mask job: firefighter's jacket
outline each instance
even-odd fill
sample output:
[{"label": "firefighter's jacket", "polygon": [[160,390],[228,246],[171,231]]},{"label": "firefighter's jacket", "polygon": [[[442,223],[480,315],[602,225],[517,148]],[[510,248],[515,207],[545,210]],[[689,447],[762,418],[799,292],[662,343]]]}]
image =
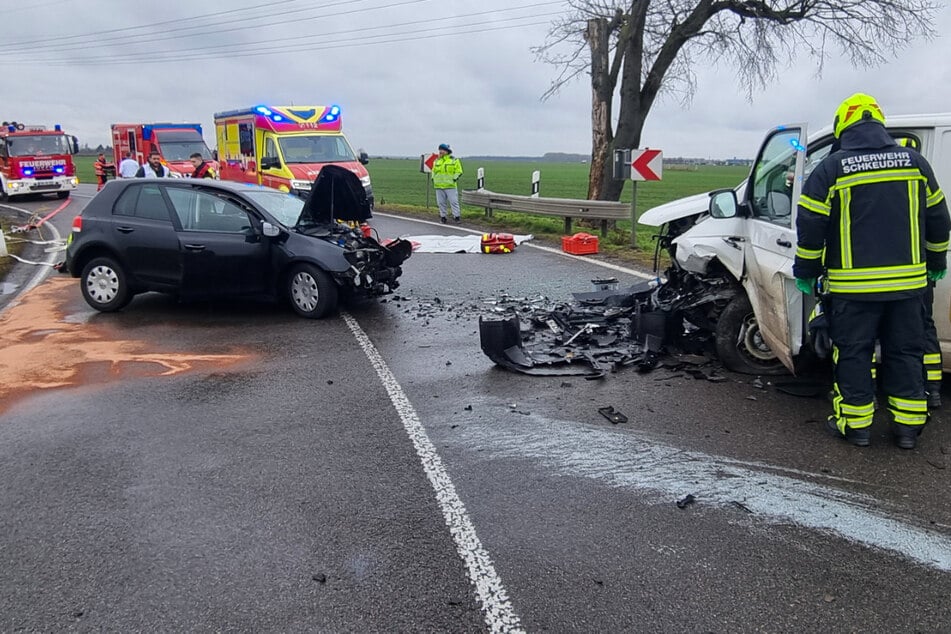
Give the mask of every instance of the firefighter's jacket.
[{"label": "firefighter's jacket", "polygon": [[797,221],[798,246],[792,273],[798,278],[816,278],[825,273],[829,292],[854,299],[873,300],[896,300],[920,294],[927,284],[926,272],[945,270],[951,220],[945,198],[927,161],[912,148],[898,146],[881,124],[875,121],[865,121],[846,128],[841,135],[841,149],[833,152],[818,165],[806,182],[799,203]]},{"label": "firefighter's jacket", "polygon": [[448,189],[456,187],[456,183],[463,173],[461,161],[451,155],[448,154],[435,159],[432,169],[432,177],[434,189]]}]

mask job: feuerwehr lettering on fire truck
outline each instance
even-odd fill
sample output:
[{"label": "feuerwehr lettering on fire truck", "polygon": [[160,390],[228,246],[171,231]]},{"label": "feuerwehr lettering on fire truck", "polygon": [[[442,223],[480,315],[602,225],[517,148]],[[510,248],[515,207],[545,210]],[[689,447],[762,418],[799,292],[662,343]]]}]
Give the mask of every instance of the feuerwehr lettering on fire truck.
[{"label": "feuerwehr lettering on fire truck", "polygon": [[899,168],[909,168],[913,167],[910,155],[906,150],[902,152],[883,152],[853,156],[841,159],[840,163],[844,174],[877,170]]},{"label": "feuerwehr lettering on fire truck", "polygon": [[65,166],[65,161],[61,160],[35,160],[31,161],[19,161],[19,165],[22,167],[32,167],[36,169],[59,167]]}]

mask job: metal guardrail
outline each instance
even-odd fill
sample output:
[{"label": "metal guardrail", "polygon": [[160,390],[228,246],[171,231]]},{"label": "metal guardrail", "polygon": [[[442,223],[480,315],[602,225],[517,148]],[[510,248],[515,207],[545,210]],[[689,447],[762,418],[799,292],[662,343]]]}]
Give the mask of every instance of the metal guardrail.
[{"label": "metal guardrail", "polygon": [[534,197],[496,193],[484,190],[463,190],[461,194],[461,203],[468,205],[482,207],[486,210],[486,216],[491,217],[494,210],[516,211],[544,215],[563,217],[565,222],[565,234],[572,234],[572,220],[584,218],[600,221],[602,238],[607,236],[608,220],[622,220],[630,218],[630,205],[624,202]]}]

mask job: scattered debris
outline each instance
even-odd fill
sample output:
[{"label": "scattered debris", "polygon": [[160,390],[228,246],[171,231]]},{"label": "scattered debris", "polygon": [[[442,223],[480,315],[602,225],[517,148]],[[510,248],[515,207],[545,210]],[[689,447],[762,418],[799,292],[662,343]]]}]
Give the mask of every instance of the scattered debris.
[{"label": "scattered debris", "polygon": [[760,377],[756,377],[752,382],[751,384],[754,388],[761,389],[765,389],[765,385],[761,378]]},{"label": "scattered debris", "polygon": [[321,573],[317,573],[313,575],[312,576],[312,580],[319,583],[325,583],[327,579],[326,575]]},{"label": "scattered debris", "polygon": [[758,400],[756,396],[748,395],[750,396],[744,397],[747,399],[745,400],[756,401]]},{"label": "scattered debris", "polygon": [[598,407],[598,412],[613,424],[625,423],[628,422],[628,418],[623,414],[615,410],[613,406]]},{"label": "scattered debris", "polygon": [[933,467],[940,470],[944,470],[948,467],[944,463],[931,460],[927,460],[927,463]]},{"label": "scattered debris", "polygon": [[693,494],[689,494],[676,502],[677,508],[684,509],[688,506],[696,502],[696,498]]},{"label": "scattered debris", "polygon": [[823,600],[827,603],[831,603],[837,600],[836,599],[833,595],[827,593],[827,594],[824,595]]},{"label": "scattered debris", "polygon": [[473,411],[473,407],[472,405],[468,405],[464,407],[465,412],[466,411]]},{"label": "scattered debris", "polygon": [[752,510],[744,504],[738,501],[732,501],[730,504],[741,510],[747,512],[745,513],[753,514]]}]

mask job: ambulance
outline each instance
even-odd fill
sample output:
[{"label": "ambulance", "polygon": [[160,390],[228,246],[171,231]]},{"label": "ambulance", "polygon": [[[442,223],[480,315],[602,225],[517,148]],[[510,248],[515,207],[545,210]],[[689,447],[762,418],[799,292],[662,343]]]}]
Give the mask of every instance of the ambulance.
[{"label": "ambulance", "polygon": [[3,122],[0,132],[0,201],[10,197],[34,194],[54,193],[61,199],[69,197],[71,191],[77,188],[79,180],[76,176],[72,155],[79,153],[77,137],[66,135],[58,124],[51,130],[45,125],[31,125],[15,122]]},{"label": "ambulance", "polygon": [[369,173],[365,167],[369,159],[364,151],[356,155],[342,131],[341,109],[337,106],[257,106],[214,114],[221,179],[258,184],[288,192],[308,195],[314,182],[322,167],[329,164],[338,165],[351,171],[360,179],[372,207],[373,197]]},{"label": "ambulance", "polygon": [[141,165],[146,161],[151,153],[158,152],[169,169],[172,177],[190,177],[195,168],[189,160],[191,154],[198,153],[217,171],[217,164],[213,159],[212,153],[204,141],[200,123],[118,123],[111,126],[113,150],[115,164],[119,165],[127,152],[131,152],[134,160]]}]

